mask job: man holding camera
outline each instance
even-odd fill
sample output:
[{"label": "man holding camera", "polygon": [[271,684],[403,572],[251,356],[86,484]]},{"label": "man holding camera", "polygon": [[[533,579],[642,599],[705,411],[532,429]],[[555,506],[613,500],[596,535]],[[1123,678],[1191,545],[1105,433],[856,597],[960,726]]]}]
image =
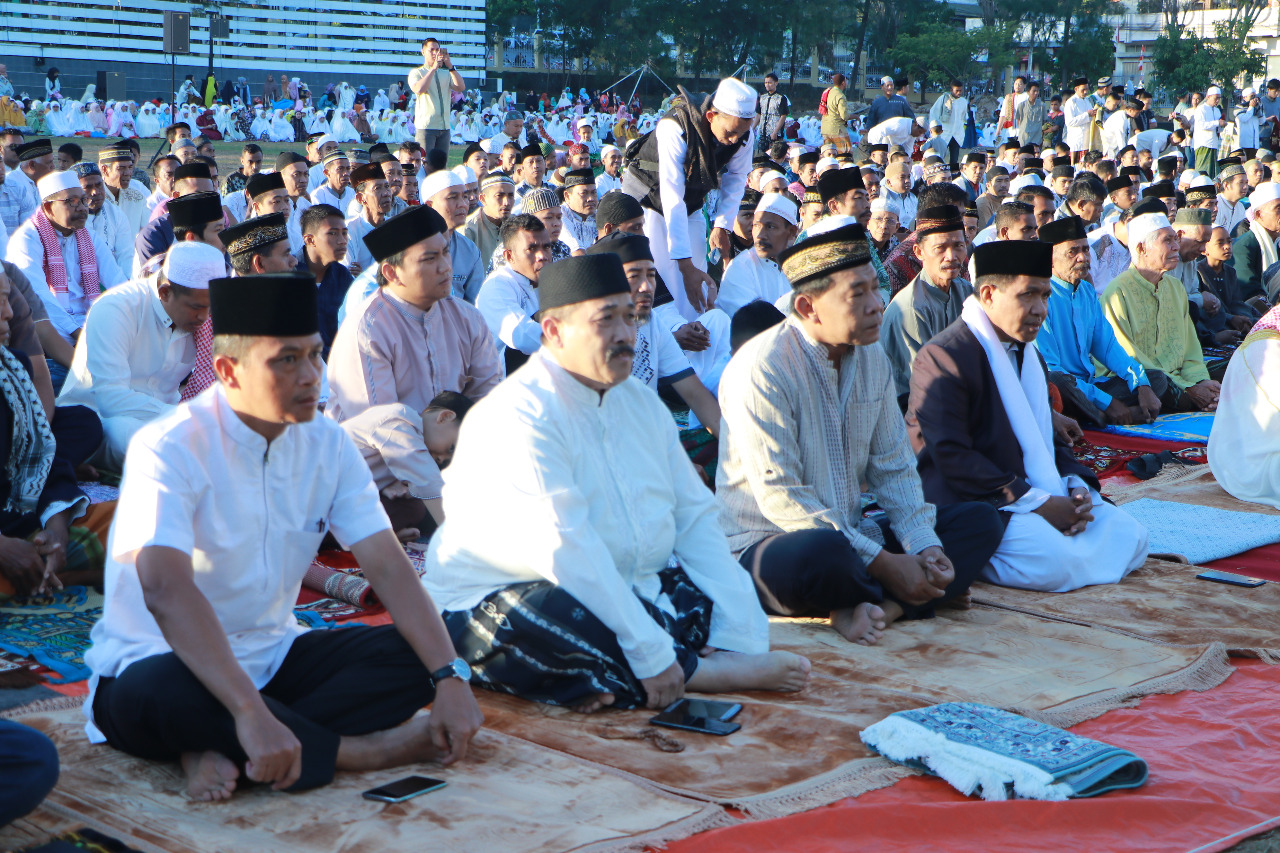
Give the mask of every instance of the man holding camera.
[{"label": "man holding camera", "polygon": [[411,71],[408,78],[409,87],[416,96],[416,108],[414,118],[416,130],[416,140],[426,151],[435,148],[447,153],[449,149],[451,128],[450,119],[451,93],[465,91],[465,83],[455,68],[447,50],[433,36],[423,40],[422,51],[424,63]]}]

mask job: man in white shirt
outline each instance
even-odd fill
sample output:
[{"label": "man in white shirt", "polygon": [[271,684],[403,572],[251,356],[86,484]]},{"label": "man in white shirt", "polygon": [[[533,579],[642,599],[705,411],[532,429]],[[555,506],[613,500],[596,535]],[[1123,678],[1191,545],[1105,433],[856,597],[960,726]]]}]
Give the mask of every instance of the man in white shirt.
[{"label": "man in white shirt", "polygon": [[208,281],[226,276],[226,263],[221,251],[202,242],[186,241],[177,244],[167,253],[162,269],[154,275],[132,280],[108,291],[96,302],[77,344],[70,372],[58,400],[61,405],[85,405],[97,412],[103,423],[104,443],[90,463],[112,471],[121,472],[130,439],[143,425],[172,411],[179,402],[193,398],[216,380],[211,367],[212,332],[208,325]]},{"label": "man in white shirt", "polygon": [[[540,284],[543,349],[471,412],[444,480],[450,517],[432,540],[423,581],[443,610],[455,646],[487,685],[536,701],[593,711],[605,706],[662,708],[689,691],[800,690],[808,682],[809,662],[793,654],[768,651],[768,624],[746,574],[734,563],[715,518],[713,498],[692,469],[665,405],[632,376],[636,311],[620,257],[608,252],[564,259],[546,268]],[[494,517],[507,518],[507,535],[492,536]]]},{"label": "man in white shirt", "polygon": [[916,138],[924,134],[924,130],[914,118],[900,116],[887,119],[869,130],[864,141],[869,144],[877,144],[894,145],[906,147]]},{"label": "man in white shirt", "polygon": [[[387,521],[363,458],[337,424],[316,416],[322,372],[314,280],[293,274],[214,280],[209,290],[218,385],[140,431],[132,443],[119,503],[126,509],[112,528],[106,570],[104,614],[92,633],[88,736],[145,759],[181,761],[193,800],[221,800],[230,797],[241,774],[279,790],[300,790],[328,783],[336,770],[368,771],[441,758],[448,764],[462,758],[482,719],[467,683],[469,676]],[[292,611],[305,573],[329,529],[354,555],[397,624],[310,632],[298,625]],[[430,717],[414,716],[427,703],[433,704]]]},{"label": "man in white shirt", "polygon": [[356,191],[356,200],[360,206],[360,214],[347,220],[349,239],[347,252],[343,262],[350,270],[353,276],[359,276],[363,270],[373,267],[373,257],[362,238],[385,221],[392,199],[389,183],[385,177],[381,166],[376,164],[363,164],[350,172],[350,180]]},{"label": "man in white shirt", "polygon": [[[733,77],[722,80],[709,104],[682,104],[658,122],[648,141],[637,150],[636,160],[623,175],[623,189],[645,207],[645,228],[659,273],[670,291],[677,310],[687,320],[694,320],[714,302],[716,285],[706,272],[707,222],[713,224],[708,244],[725,258],[732,255],[731,231],[750,171],[755,138],[752,130],[757,98],[755,90]],[[719,190],[715,208],[703,216],[703,204],[712,190]]]},{"label": "man in white shirt", "polygon": [[505,361],[507,373],[511,373],[541,347],[541,329],[533,319],[538,310],[537,286],[541,270],[551,261],[551,243],[549,233],[539,218],[531,214],[516,214],[504,220],[500,232],[501,246],[506,263],[496,268],[485,280],[474,302],[492,333],[500,355]]},{"label": "man in white shirt", "polygon": [[325,159],[331,154],[339,150],[339,142],[328,134],[323,134],[315,140],[315,152],[316,162],[308,167],[308,179],[307,194],[312,193],[326,182],[325,167]]},{"label": "man in white shirt", "polygon": [[172,196],[175,172],[181,164],[177,157],[170,155],[165,155],[158,158],[150,166],[152,186],[152,192],[146,197],[147,215],[144,219],[143,225],[145,226],[156,206]]},{"label": "man in white shirt", "polygon": [[1236,237],[1235,230],[1246,217],[1247,206],[1243,199],[1250,193],[1246,173],[1237,160],[1232,159],[1223,168],[1217,179],[1218,187],[1216,211],[1213,226],[1225,228],[1229,236]]},{"label": "man in white shirt", "polygon": [[599,199],[593,171],[589,168],[568,171],[565,175],[563,187],[564,202],[561,206],[563,226],[560,238],[570,249],[573,254],[583,254],[596,240],[597,229],[595,219],[595,214]]},{"label": "man in white shirt", "polygon": [[524,127],[524,117],[521,112],[512,110],[506,113],[502,130],[495,134],[489,141],[490,145],[489,152],[500,155],[507,143],[515,143],[521,150],[527,145],[526,134]]},{"label": "man in white shirt", "polygon": [[[6,173],[0,185],[0,218],[8,232],[12,235],[34,212],[41,202],[30,173],[42,176],[52,169],[52,145],[46,138],[18,144],[14,152],[15,162],[13,166],[2,166],[0,170]],[[20,134],[8,137],[21,140]]]},{"label": "man in white shirt", "polygon": [[[132,149],[124,143],[100,149],[98,156],[98,164],[108,196],[108,203],[118,206],[128,222],[132,240],[149,218],[149,209],[146,202],[148,193],[144,185],[133,179],[134,157]],[[130,259],[129,267],[133,266]]]},{"label": "man in white shirt", "polygon": [[1211,177],[1216,177],[1218,173],[1217,161],[1219,156],[1219,132],[1226,123],[1219,105],[1221,97],[1221,88],[1212,85],[1206,92],[1204,101],[1189,114],[1192,128],[1192,140],[1191,145],[1195,153],[1195,169]]},{"label": "man in white shirt", "polygon": [[600,152],[600,158],[604,171],[595,180],[597,191],[597,196],[601,198],[609,192],[621,189],[622,181],[620,172],[623,160],[623,154],[620,148],[613,145],[604,145]]},{"label": "man in white shirt", "polygon": [[106,203],[107,193],[100,170],[96,164],[83,161],[74,165],[71,170],[76,175],[85,194],[89,213],[86,226],[91,233],[102,240],[111,250],[118,267],[123,271],[131,268],[134,252],[134,235],[124,214],[118,206]]},{"label": "man in white shirt", "polygon": [[463,179],[450,170],[444,169],[433,173],[424,180],[422,187],[422,204],[431,207],[439,213],[448,226],[449,252],[452,265],[452,295],[474,305],[485,277],[486,259],[481,258],[478,247],[461,231],[466,224],[469,207]]},{"label": "man in white shirt", "polygon": [[965,136],[969,111],[969,101],[964,95],[964,86],[957,80],[952,80],[949,86],[949,91],[938,98],[930,109],[929,117],[930,121],[942,127],[942,138],[948,149],[951,168],[953,172],[958,169],[960,148]]},{"label": "man in white shirt", "polygon": [[324,158],[323,165],[325,181],[310,194],[311,203],[327,203],[345,212],[349,203],[355,199],[355,192],[350,185],[351,165],[347,153],[336,149]]},{"label": "man in white shirt", "polygon": [[[798,228],[798,208],[789,195],[770,193],[762,196],[754,214],[752,228],[753,248],[734,257],[725,270],[721,282],[717,307],[731,317],[743,306],[758,299],[771,303],[790,290],[790,284],[778,268],[777,257],[794,242]],[[828,175],[843,173],[858,174],[856,169],[827,172],[818,180],[821,187]]]},{"label": "man in white shirt", "polygon": [[1065,141],[1071,150],[1072,159],[1078,162],[1082,160],[1084,153],[1096,143],[1092,129],[1093,120],[1099,109],[1088,98],[1088,79],[1081,77],[1071,81],[1074,94],[1063,103],[1065,134]]},{"label": "man in white shirt", "polygon": [[1104,121],[1102,127],[1103,152],[1105,157],[1114,159],[1119,151],[1128,144],[1129,138],[1135,134],[1137,126],[1137,118],[1144,108],[1141,102],[1135,99],[1130,99],[1125,102],[1122,109],[1115,112]]}]

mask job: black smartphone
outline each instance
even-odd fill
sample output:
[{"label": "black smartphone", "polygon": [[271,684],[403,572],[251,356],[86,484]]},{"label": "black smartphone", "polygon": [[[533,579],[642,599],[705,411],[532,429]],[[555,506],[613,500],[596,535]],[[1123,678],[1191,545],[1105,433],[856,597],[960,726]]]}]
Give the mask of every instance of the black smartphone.
[{"label": "black smartphone", "polygon": [[365,791],[362,796],[366,799],[389,803],[400,803],[417,796],[444,788],[448,784],[442,780],[420,776],[410,776],[376,788]]},{"label": "black smartphone", "polygon": [[1244,575],[1217,570],[1207,570],[1195,576],[1200,579],[1248,588],[1255,588],[1263,585],[1268,581]]},{"label": "black smartphone", "polygon": [[741,711],[741,704],[686,698],[677,701],[649,720],[653,724],[678,729],[721,736],[731,734],[741,729],[740,725],[728,722]]}]

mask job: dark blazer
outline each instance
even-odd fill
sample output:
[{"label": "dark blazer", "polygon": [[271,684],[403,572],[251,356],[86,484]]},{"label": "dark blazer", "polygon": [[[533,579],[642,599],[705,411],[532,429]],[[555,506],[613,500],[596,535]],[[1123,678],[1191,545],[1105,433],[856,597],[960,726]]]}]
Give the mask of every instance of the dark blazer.
[{"label": "dark blazer", "polygon": [[[957,320],[931,339],[919,352],[913,364],[907,418],[908,433],[918,457],[918,467],[926,500],[941,506],[966,501],[985,501],[998,508],[1015,502],[1031,488],[1026,478],[1022,452],[998,392],[995,379],[980,342],[963,320]],[[1055,439],[1055,459],[1060,476],[1078,475],[1097,490],[1099,482],[1090,470],[1076,462],[1068,447]],[[1042,370],[1047,371],[1040,356],[1038,366]],[[1025,364],[1023,369],[1034,369],[1033,365]]]}]

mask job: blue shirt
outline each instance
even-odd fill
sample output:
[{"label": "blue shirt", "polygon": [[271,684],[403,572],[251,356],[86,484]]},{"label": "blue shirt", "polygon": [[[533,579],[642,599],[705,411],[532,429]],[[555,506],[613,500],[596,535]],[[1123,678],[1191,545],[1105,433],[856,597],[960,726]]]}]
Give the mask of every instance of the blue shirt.
[{"label": "blue shirt", "polygon": [[[354,278],[349,269],[341,263],[332,263],[326,268],[322,279],[317,282],[317,302],[319,329],[324,345],[324,354],[327,358],[340,321],[339,310]],[[300,255],[297,271],[310,274],[306,248]]]},{"label": "blue shirt", "polygon": [[1141,386],[1150,384],[1143,368],[1119,343],[1112,327],[1106,319],[1095,289],[1087,280],[1074,287],[1055,275],[1051,280],[1052,291],[1048,303],[1048,315],[1035,342],[1050,370],[1067,374],[1075,378],[1077,386],[1087,399],[1100,409],[1105,409],[1113,398],[1096,386],[1105,379],[1096,375],[1094,359],[1123,379],[1132,392]]}]

